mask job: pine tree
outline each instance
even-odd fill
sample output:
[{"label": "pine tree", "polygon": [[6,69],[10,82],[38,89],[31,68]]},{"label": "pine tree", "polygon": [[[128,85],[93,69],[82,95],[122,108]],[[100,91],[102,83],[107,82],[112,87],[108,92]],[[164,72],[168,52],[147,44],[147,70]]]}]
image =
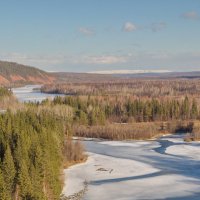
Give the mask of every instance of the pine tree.
[{"label": "pine tree", "polygon": [[193,119],[197,119],[198,115],[198,110],[197,103],[195,99],[193,99],[191,111],[191,118]]},{"label": "pine tree", "polygon": [[146,102],[144,106],[144,113],[143,111],[144,116],[144,120],[145,122],[150,121],[150,120],[152,116],[151,117],[152,113],[152,109],[151,106],[149,102]]},{"label": "pine tree", "polygon": [[78,112],[79,122],[79,123],[83,125],[87,125],[88,123],[87,115],[84,111],[80,110],[78,111],[76,112]]},{"label": "pine tree", "polygon": [[22,198],[23,199],[31,199],[30,197],[32,196],[32,192],[31,183],[30,176],[28,171],[27,164],[24,160],[22,160],[20,166],[18,178],[18,180],[20,188],[20,195]]},{"label": "pine tree", "polygon": [[99,109],[98,114],[98,124],[100,125],[104,125],[105,123],[105,112],[103,110]]},{"label": "pine tree", "polygon": [[13,193],[14,189],[14,185],[16,172],[15,167],[13,160],[13,159],[10,148],[8,145],[7,148],[5,152],[3,163],[3,170],[2,170],[4,177],[5,184],[6,188],[10,193],[11,194]]},{"label": "pine tree", "polygon": [[5,185],[4,178],[3,173],[2,175],[2,171],[0,168],[0,200],[11,200],[11,198]]},{"label": "pine tree", "polygon": [[187,96],[186,96],[182,104],[182,119],[189,119],[190,109],[189,100]]},{"label": "pine tree", "polygon": [[32,188],[32,195],[34,198],[32,199],[40,200],[44,200],[45,198],[44,199],[44,194],[43,187],[44,179],[41,175],[40,169],[31,164],[30,171],[30,175],[31,183],[33,187]]},{"label": "pine tree", "polygon": [[96,110],[93,109],[90,113],[89,116],[89,124],[92,125],[97,125],[98,122],[96,114]]}]

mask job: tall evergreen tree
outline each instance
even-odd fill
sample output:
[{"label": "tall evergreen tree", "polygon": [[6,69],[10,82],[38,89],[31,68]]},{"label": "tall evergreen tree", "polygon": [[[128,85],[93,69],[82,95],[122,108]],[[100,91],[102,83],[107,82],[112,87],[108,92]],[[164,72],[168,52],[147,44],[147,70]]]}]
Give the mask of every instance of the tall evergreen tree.
[{"label": "tall evergreen tree", "polygon": [[18,174],[18,180],[20,188],[20,195],[24,200],[27,199],[31,199],[32,195],[32,187],[30,178],[28,168],[28,164],[23,160],[22,159],[20,166],[20,168]]},{"label": "tall evergreen tree", "polygon": [[197,119],[198,115],[198,110],[197,103],[195,99],[193,99],[191,111],[191,118],[193,119]]},{"label": "tall evergreen tree", "polygon": [[11,147],[7,146],[4,157],[2,171],[4,176],[4,180],[6,188],[12,196],[12,192],[13,194],[15,187],[14,189],[15,178],[16,172],[14,163],[10,148]]},{"label": "tall evergreen tree", "polygon": [[9,195],[9,191],[7,190],[6,185],[4,179],[4,177],[2,173],[2,171],[0,168],[0,200],[11,200],[11,196]]}]

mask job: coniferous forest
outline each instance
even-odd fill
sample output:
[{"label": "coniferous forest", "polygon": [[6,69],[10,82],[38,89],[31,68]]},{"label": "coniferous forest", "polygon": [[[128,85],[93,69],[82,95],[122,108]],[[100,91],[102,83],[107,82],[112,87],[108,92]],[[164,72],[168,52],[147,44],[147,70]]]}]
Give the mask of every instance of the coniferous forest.
[{"label": "coniferous forest", "polygon": [[61,187],[59,177],[60,171],[60,167],[62,160],[62,153],[61,153],[63,142],[63,125],[51,115],[47,113],[42,113],[38,115],[30,110],[25,111],[19,111],[16,113],[7,112],[6,114],[0,116],[0,122],[1,126],[0,130],[1,166],[1,187],[0,192],[1,199],[13,199],[14,196],[19,196],[23,199],[58,199],[61,191]]},{"label": "coniferous forest", "polygon": [[[30,104],[23,107],[19,106],[20,110],[12,109],[5,112],[0,115],[0,200],[10,200],[14,199],[29,200],[59,199],[62,189],[62,173],[63,167],[80,161],[85,158],[82,147],[79,143],[73,143],[70,139],[69,133],[66,129],[65,121],[65,117],[60,115],[55,115],[55,113],[49,110],[44,108],[41,110],[35,108],[34,104]],[[7,89],[1,89],[0,92],[1,100],[4,101],[7,96],[13,96]]]},{"label": "coniferous forest", "polygon": [[[186,132],[193,132],[193,127],[197,130],[199,129],[200,109],[200,84],[199,79],[180,78],[158,79],[153,78],[141,79],[130,79],[124,79],[105,81],[88,82],[78,83],[80,82],[72,83],[44,85],[41,90],[46,93],[63,94],[70,95],[67,97],[56,97],[53,102],[45,102],[52,105],[50,106],[61,105],[66,105],[73,109],[72,131],[77,136],[98,137],[108,139],[147,139],[163,133]],[[200,138],[195,134],[189,134],[187,139],[192,140]]]},{"label": "coniferous forest", "polygon": [[[0,200],[14,200],[12,199],[27,200],[59,199],[62,189],[63,183],[62,170],[66,167],[86,160],[86,156],[84,153],[84,148],[80,142],[71,140],[72,136],[99,138],[114,140],[139,139],[149,139],[165,133],[188,132],[186,139],[187,141],[200,139],[199,132],[200,109],[197,88],[189,89],[193,81],[188,83],[185,88],[189,93],[182,94],[183,87],[179,83],[177,88],[167,90],[173,92],[174,96],[167,93],[163,96],[158,93],[155,95],[146,95],[145,88],[138,88],[136,93],[132,96],[131,92],[136,91],[136,89],[130,88],[119,87],[119,95],[115,94],[116,87],[113,85],[100,84],[109,93],[105,94],[89,89],[89,93],[85,92],[81,95],[75,94],[63,97],[57,97],[52,100],[47,99],[39,103],[19,103],[10,90],[3,88],[0,89],[0,106],[3,111],[0,115]],[[158,86],[156,82],[149,86],[150,89]],[[165,91],[160,88],[161,94]],[[98,89],[98,91],[102,91],[104,89]]]}]

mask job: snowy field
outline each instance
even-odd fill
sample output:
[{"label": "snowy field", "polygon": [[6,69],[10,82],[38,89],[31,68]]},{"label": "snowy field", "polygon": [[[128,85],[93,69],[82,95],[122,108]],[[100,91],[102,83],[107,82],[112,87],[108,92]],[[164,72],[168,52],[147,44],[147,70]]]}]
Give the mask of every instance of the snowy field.
[{"label": "snowy field", "polygon": [[110,141],[106,142],[92,141],[83,141],[90,157],[86,163],[74,166],[64,171],[65,175],[65,185],[63,191],[64,196],[69,196],[82,190],[84,186],[84,182],[88,182],[88,188],[82,200],[132,200],[136,199],[141,200],[145,200],[150,199],[155,200],[159,199],[178,200],[194,200],[200,199],[200,143],[196,142],[186,143],[183,140],[181,135],[176,135],[172,136],[165,136],[156,141],[145,141],[123,142]]}]

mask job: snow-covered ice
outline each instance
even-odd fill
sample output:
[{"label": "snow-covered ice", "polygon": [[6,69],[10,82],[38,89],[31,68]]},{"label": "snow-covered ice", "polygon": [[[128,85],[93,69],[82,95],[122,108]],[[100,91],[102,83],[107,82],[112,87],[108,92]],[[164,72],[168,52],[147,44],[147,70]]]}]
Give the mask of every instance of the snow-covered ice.
[{"label": "snow-covered ice", "polygon": [[115,141],[83,141],[90,157],[86,163],[73,166],[65,170],[65,185],[62,193],[67,196],[76,193],[83,189],[84,185],[84,181],[88,183],[88,188],[82,200],[115,200],[154,199],[165,199],[174,200],[178,199],[182,200],[189,199],[200,199],[200,143],[197,142],[185,143],[182,135],[176,135],[174,136],[165,136],[156,141],[127,141],[123,142]]},{"label": "snow-covered ice", "polygon": [[26,86],[18,88],[12,88],[12,91],[13,93],[20,102],[40,102],[48,98],[52,99],[56,97],[54,96],[65,96],[63,95],[51,94],[41,93],[40,89],[42,85],[26,85]]},{"label": "snow-covered ice", "polygon": [[182,144],[184,145],[178,145],[172,146],[168,148],[167,147],[166,153],[174,155],[184,156],[190,158],[194,159],[195,160],[200,160],[200,146],[193,146]]}]

